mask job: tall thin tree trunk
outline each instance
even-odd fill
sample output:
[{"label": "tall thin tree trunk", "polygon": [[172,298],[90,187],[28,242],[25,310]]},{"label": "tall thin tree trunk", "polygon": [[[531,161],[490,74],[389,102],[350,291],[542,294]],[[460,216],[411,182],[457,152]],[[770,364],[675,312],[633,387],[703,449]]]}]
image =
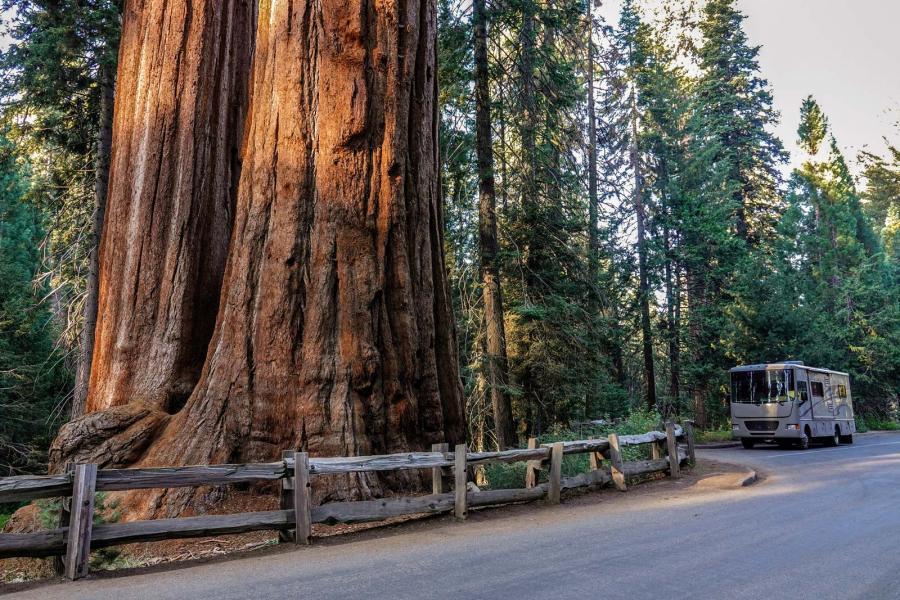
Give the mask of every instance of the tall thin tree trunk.
[{"label": "tall thin tree trunk", "polygon": [[598,208],[597,139],[594,79],[594,54],[592,5],[590,0],[587,3],[587,60],[586,73],[587,77],[588,143],[587,153],[588,163],[588,195],[589,199],[588,216],[588,261],[590,281],[592,286],[597,284],[597,275],[599,259]]},{"label": "tall thin tree trunk", "polygon": [[674,407],[678,404],[680,393],[680,304],[679,266],[674,262],[671,234],[670,230],[667,226],[664,230],[664,238],[666,258],[665,272],[666,313],[668,336],[669,373],[669,390],[670,406],[666,406],[665,416],[670,416],[674,411]]},{"label": "tall thin tree trunk", "polygon": [[510,399],[506,392],[507,380],[507,363],[506,342],[499,272],[493,149],[492,140],[487,43],[487,18],[484,0],[473,0],[474,49],[476,106],[476,149],[479,171],[479,243],[481,263],[482,289],[486,329],[486,360],[487,384],[493,411],[495,433],[498,447],[503,449],[515,446],[516,438]]},{"label": "tall thin tree trunk", "polygon": [[[537,219],[538,205],[537,166],[538,158],[536,149],[537,113],[535,94],[534,56],[536,40],[535,15],[536,8],[533,0],[526,0],[521,4],[522,22],[519,34],[520,57],[518,67],[521,84],[520,96],[518,102],[522,115],[519,127],[519,132],[522,148],[522,179],[521,202],[522,218],[526,224],[532,223]],[[530,243],[524,249],[524,284],[523,296],[526,303],[531,303],[537,288],[538,252],[534,244]],[[535,403],[533,414],[534,423],[529,423],[532,432],[541,430],[542,412],[545,407],[537,405],[534,376],[531,366],[527,365],[522,375],[520,385],[524,401],[529,404]],[[522,340],[522,354],[527,356],[534,343],[534,327],[529,327]]]},{"label": "tall thin tree trunk", "polygon": [[95,165],[94,208],[92,218],[91,241],[82,330],[80,340],[80,361],[78,365],[71,412],[71,418],[77,418],[83,414],[85,408],[92,362],[98,309],[99,283],[99,260],[101,236],[103,227],[109,183],[110,157],[114,114],[115,70],[111,65],[102,64],[99,69],[100,106],[99,115],[100,119],[97,133]]},{"label": "tall thin tree trunk", "polygon": [[[693,360],[698,365],[704,365],[707,343],[703,320],[707,301],[706,284],[705,278],[699,273],[696,264],[686,268],[688,303],[689,312],[688,317],[688,324],[691,341]],[[699,427],[704,428],[708,425],[706,402],[708,386],[702,375],[695,375],[692,379],[690,386],[694,412],[694,419]]]},{"label": "tall thin tree trunk", "polygon": [[631,104],[631,147],[630,154],[634,180],[633,201],[637,224],[637,241],[639,276],[639,296],[642,336],[642,347],[646,393],[647,409],[654,410],[657,404],[650,309],[650,297],[646,235],[646,216],[643,198],[644,188],[643,174],[638,143],[638,122],[636,91],[632,91]]},{"label": "tall thin tree trunk", "polygon": [[504,215],[508,209],[508,188],[509,184],[508,173],[508,159],[507,138],[506,115],[505,109],[506,101],[502,85],[499,85],[499,131],[500,137],[501,167],[500,172],[502,180],[501,191],[501,204]]}]

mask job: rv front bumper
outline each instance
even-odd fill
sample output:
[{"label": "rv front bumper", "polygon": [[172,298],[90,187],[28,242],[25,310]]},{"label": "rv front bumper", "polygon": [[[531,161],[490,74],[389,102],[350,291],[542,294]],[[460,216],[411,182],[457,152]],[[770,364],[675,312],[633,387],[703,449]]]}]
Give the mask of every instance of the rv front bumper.
[{"label": "rv front bumper", "polygon": [[786,439],[799,439],[803,437],[803,433],[802,428],[798,425],[770,419],[743,419],[733,421],[732,430],[733,437],[738,439],[743,438],[749,438],[763,440]]}]

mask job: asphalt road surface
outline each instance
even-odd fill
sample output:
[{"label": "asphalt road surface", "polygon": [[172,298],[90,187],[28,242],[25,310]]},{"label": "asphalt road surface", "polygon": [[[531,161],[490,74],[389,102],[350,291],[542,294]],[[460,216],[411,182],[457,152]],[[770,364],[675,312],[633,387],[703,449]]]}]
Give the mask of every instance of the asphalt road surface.
[{"label": "asphalt road surface", "polygon": [[835,448],[814,447],[807,451],[763,448],[702,451],[703,457],[752,465],[765,475],[764,480],[747,488],[721,487],[691,478],[676,482],[636,487],[624,494],[604,490],[597,499],[577,499],[555,507],[520,507],[472,515],[464,524],[447,519],[394,528],[388,533],[176,569],[42,586],[8,597],[44,599],[280,599],[284,598],[497,599],[550,598],[655,599],[900,599],[900,434],[878,433],[858,436],[855,445]]}]

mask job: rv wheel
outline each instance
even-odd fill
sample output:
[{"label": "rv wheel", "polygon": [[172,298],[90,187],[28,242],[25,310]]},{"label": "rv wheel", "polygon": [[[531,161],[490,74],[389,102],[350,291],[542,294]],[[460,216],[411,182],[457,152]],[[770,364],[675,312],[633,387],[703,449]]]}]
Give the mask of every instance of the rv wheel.
[{"label": "rv wheel", "polygon": [[799,448],[805,450],[809,448],[810,442],[809,429],[808,431],[808,427],[806,432],[799,442]]},{"label": "rv wheel", "polygon": [[839,445],[840,441],[840,430],[836,425],[833,435],[826,439],[826,445],[830,447],[834,447]]},{"label": "rv wheel", "polygon": [[746,438],[742,438],[741,440],[742,446],[746,449],[750,449],[754,448],[755,444],[755,440]]},{"label": "rv wheel", "polygon": [[853,444],[853,437],[852,432],[851,434],[843,435],[840,439],[841,443],[846,444]]}]

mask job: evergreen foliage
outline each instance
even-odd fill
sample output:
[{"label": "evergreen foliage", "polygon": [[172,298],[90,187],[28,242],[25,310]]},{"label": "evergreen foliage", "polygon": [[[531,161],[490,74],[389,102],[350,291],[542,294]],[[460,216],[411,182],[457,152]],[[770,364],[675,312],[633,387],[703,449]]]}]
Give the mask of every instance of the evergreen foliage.
[{"label": "evergreen foliage", "polygon": [[49,291],[45,286],[35,286],[34,280],[40,261],[38,247],[43,236],[42,214],[26,201],[27,180],[17,159],[13,145],[4,138],[0,138],[0,280],[3,284],[0,288],[0,415],[0,476],[41,469],[45,460],[44,453],[62,417],[58,407],[71,385],[70,376],[55,345],[55,328],[48,304],[40,301]]}]

